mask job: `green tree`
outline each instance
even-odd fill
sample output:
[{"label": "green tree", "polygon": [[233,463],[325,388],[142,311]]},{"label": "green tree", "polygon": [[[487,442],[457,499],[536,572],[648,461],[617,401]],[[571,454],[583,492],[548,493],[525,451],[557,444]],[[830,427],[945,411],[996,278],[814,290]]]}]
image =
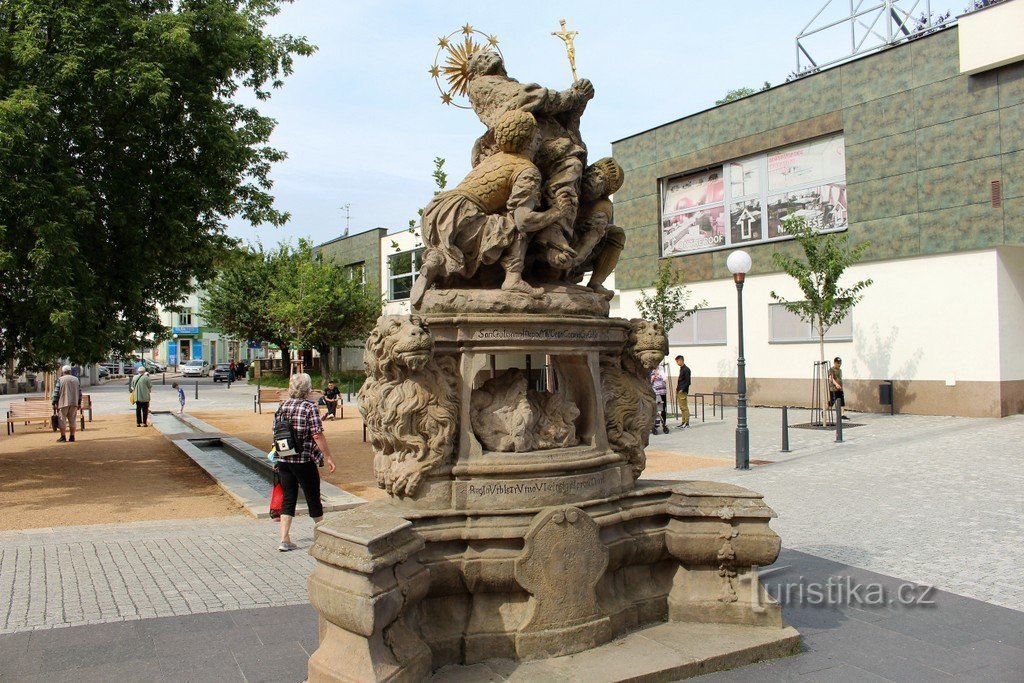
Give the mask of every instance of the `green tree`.
[{"label": "green tree", "polygon": [[286,289],[290,287],[291,268],[293,261],[292,249],[287,245],[279,245],[275,250],[267,251],[260,245],[255,248],[240,249],[224,262],[210,281],[201,300],[200,314],[205,322],[238,339],[272,342],[282,350],[285,374],[290,374],[288,350],[294,338],[293,327],[289,320],[277,315],[271,306],[276,290],[280,288],[284,279]]},{"label": "green tree", "polygon": [[273,288],[269,302],[271,315],[289,326],[293,338],[300,348],[317,350],[320,356],[323,381],[327,381],[331,373],[331,349],[342,347],[353,341],[364,339],[370,332],[381,313],[383,302],[380,292],[373,292],[338,265],[314,253],[311,242],[301,239],[298,248],[290,253],[286,264],[287,272],[281,272],[280,282],[288,284]]},{"label": "green tree", "polygon": [[769,82],[765,81],[761,89],[757,90],[746,87],[730,90],[726,94],[722,99],[716,100],[715,105],[718,106],[763,91],[770,89],[771,85]]},{"label": "green tree", "polygon": [[680,322],[707,305],[706,300],[696,304],[689,303],[692,293],[684,283],[682,274],[667,261],[662,261],[659,265],[653,293],[649,295],[646,290],[642,290],[637,304],[639,312],[644,319],[661,325],[666,335]]},{"label": "green tree", "polygon": [[233,99],[243,89],[264,101],[292,69],[294,55],[310,55],[315,49],[301,37],[266,35],[266,19],[279,11],[280,0],[1,0],[0,5],[0,269],[0,364],[15,360],[28,368],[49,366],[63,356],[78,362],[97,361],[111,352],[129,353],[142,340],[167,334],[156,315],[158,305],[172,306],[212,273],[218,257],[232,242],[225,234],[225,218],[239,216],[252,223],[284,224],[288,216],[274,208],[268,171],[285,154],[266,145],[275,121]]},{"label": "green tree", "polygon": [[861,280],[849,287],[840,287],[839,282],[846,268],[858,262],[870,243],[865,242],[853,248],[849,247],[847,234],[830,233],[822,234],[807,225],[803,217],[789,217],[782,222],[783,230],[794,237],[802,249],[806,260],[800,260],[778,252],[772,255],[776,266],[795,279],[804,297],[802,301],[790,301],[771,291],[770,296],[804,321],[812,325],[819,336],[819,360],[825,361],[824,336],[831,327],[843,320],[863,297],[862,291],[873,283],[872,279]]}]

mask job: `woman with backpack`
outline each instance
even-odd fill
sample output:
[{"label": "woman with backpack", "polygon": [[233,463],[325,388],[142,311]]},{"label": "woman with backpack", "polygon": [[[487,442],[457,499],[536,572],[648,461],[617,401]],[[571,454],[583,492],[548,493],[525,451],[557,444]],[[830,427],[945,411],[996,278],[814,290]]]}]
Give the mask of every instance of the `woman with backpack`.
[{"label": "woman with backpack", "polygon": [[275,460],[284,495],[280,521],[280,544],[277,550],[284,552],[295,550],[298,546],[291,542],[290,530],[294,516],[299,486],[306,500],[310,517],[317,523],[322,519],[323,511],[320,494],[320,479],[318,468],[326,465],[329,472],[333,473],[336,468],[324,432],[323,425],[316,405],[307,398],[312,390],[311,377],[305,373],[299,373],[291,376],[288,389],[289,399],[282,402],[275,416],[275,441],[281,428],[290,428],[292,447],[288,452],[278,451]]}]

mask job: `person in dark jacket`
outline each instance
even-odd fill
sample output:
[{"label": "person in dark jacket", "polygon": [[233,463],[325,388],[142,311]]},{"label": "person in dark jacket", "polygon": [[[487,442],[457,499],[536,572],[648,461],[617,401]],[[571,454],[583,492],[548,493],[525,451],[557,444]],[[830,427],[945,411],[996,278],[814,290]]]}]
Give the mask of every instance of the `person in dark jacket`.
[{"label": "person in dark jacket", "polygon": [[679,407],[680,421],[678,428],[683,429],[689,428],[690,417],[688,403],[688,398],[691,382],[691,370],[685,363],[685,358],[681,355],[677,355],[674,360],[679,367],[679,375],[676,394],[677,402]]}]

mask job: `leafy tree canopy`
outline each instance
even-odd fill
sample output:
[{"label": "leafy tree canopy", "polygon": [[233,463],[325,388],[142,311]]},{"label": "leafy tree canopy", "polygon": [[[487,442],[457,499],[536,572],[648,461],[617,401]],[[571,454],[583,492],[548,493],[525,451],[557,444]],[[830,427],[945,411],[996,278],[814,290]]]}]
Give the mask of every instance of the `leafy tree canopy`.
[{"label": "leafy tree canopy", "polygon": [[720,105],[770,89],[772,85],[766,80],[763,85],[759,90],[755,90],[754,88],[744,87],[727,91],[726,95],[722,99],[716,100],[715,104],[716,106]]},{"label": "leafy tree canopy", "polygon": [[[315,349],[321,354],[321,366],[325,378],[330,374],[330,349],[366,337],[382,310],[382,297],[332,261],[322,259],[308,240],[300,240],[298,248],[283,244],[268,252],[261,246],[241,250],[219,270],[208,286],[201,305],[201,314],[204,320],[237,338],[272,342],[285,351],[293,344],[303,349]],[[289,371],[287,354],[284,354],[286,375]]]},{"label": "leafy tree canopy", "polygon": [[283,224],[289,217],[274,208],[268,171],[285,154],[266,145],[275,122],[232,98],[243,88],[262,100],[291,72],[294,55],[309,55],[316,49],[300,37],[266,35],[266,19],[279,11],[280,0],[4,0],[0,5],[0,269],[0,362],[17,361],[27,367],[45,367],[64,357],[80,362],[98,361],[111,352],[130,352],[143,338],[166,335],[156,316],[157,305],[174,306],[211,272],[232,241],[225,235],[225,218],[239,216],[253,223]]},{"label": "leafy tree canopy", "polygon": [[677,270],[667,261],[662,261],[659,265],[653,293],[649,294],[643,289],[637,303],[639,312],[644,319],[661,325],[667,336],[674,326],[708,304],[706,300],[695,304],[689,303],[692,293],[684,283],[681,272]]},{"label": "leafy tree canopy", "polygon": [[805,253],[805,261],[777,252],[772,254],[776,266],[795,279],[804,297],[802,301],[790,301],[780,296],[774,291],[770,292],[770,296],[804,321],[812,325],[819,336],[820,360],[824,361],[824,335],[831,327],[843,320],[863,297],[862,291],[873,283],[872,279],[861,280],[848,287],[840,287],[839,282],[846,269],[859,261],[869,243],[865,242],[852,248],[848,247],[848,234],[830,233],[820,234],[807,225],[803,217],[789,217],[783,221],[783,230],[794,237]]}]

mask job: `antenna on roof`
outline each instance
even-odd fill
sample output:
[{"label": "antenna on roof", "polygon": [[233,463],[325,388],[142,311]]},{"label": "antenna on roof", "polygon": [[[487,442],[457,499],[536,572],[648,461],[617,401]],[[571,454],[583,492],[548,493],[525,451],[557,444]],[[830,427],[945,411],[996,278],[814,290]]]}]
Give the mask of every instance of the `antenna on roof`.
[{"label": "antenna on roof", "polygon": [[341,237],[346,237],[349,235],[350,227],[350,211],[349,211],[351,204],[347,203],[338,208],[345,210],[346,226],[344,231]]}]

